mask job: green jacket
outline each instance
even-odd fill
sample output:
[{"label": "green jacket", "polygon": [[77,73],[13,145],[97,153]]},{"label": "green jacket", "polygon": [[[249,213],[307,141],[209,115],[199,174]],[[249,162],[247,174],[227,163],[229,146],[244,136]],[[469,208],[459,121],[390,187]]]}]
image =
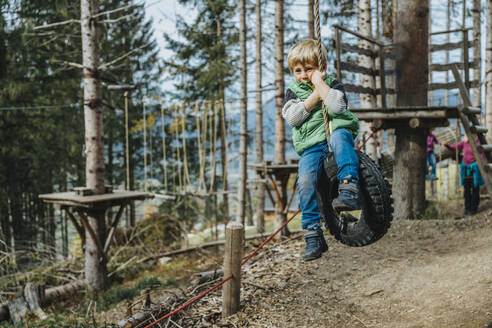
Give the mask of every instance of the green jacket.
[{"label": "green jacket", "polygon": [[[306,149],[318,143],[326,140],[323,115],[322,110],[322,105],[320,100],[311,110],[310,115],[302,125],[296,127],[292,127],[293,131],[293,141],[296,152],[300,155]],[[340,128],[346,128],[356,137],[358,133],[359,125],[359,121],[355,115],[348,109],[342,113],[338,114],[331,113],[327,107],[328,116],[330,121],[330,133]],[[286,88],[293,92],[301,101],[305,101],[314,90],[305,82],[293,82]],[[326,75],[325,80],[330,87],[336,82],[335,78]]]}]

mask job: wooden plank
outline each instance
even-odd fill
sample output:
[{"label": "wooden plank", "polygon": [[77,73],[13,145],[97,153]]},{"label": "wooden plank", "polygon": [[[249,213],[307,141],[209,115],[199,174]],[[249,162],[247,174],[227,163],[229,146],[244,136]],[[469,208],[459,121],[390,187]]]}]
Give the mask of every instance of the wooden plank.
[{"label": "wooden plank", "polygon": [[85,230],[88,231],[90,236],[93,240],[95,244],[100,257],[100,261],[105,261],[107,264],[107,260],[106,255],[103,250],[103,248],[100,242],[91,226],[89,224],[87,218],[85,214],[82,210],[78,209],[76,209],[77,213],[78,213],[83,226],[84,226]]},{"label": "wooden plank", "polygon": [[378,57],[377,56],[377,54],[373,51],[369,49],[365,49],[351,44],[345,43],[341,43],[341,50],[346,50],[344,51],[359,53],[357,54],[368,56],[374,58]]},{"label": "wooden plank", "polygon": [[[442,44],[431,44],[430,46],[430,50],[431,52],[442,51],[444,50],[449,51],[457,49],[462,49],[463,47],[463,41],[459,41],[461,42],[453,42]],[[474,42],[470,41],[468,43],[468,48],[472,48],[474,46]]]},{"label": "wooden plank", "polygon": [[294,187],[292,192],[290,196],[284,209],[283,210],[283,214],[287,214],[292,201],[294,197],[297,186],[297,183],[298,177],[297,175],[294,183]]},{"label": "wooden plank", "polygon": [[440,31],[429,33],[432,35],[445,34],[450,33],[466,31],[474,29],[472,28],[465,28],[463,29],[456,29],[452,30]]},{"label": "wooden plank", "polygon": [[478,149],[476,142],[475,136],[472,132],[470,128],[470,123],[466,115],[460,111],[459,113],[462,121],[464,130],[468,137],[469,142],[477,164],[478,164],[481,175],[485,182],[489,195],[492,196],[492,181],[490,181],[490,177],[488,173],[488,169],[486,165],[483,161],[483,159]]},{"label": "wooden plank", "polygon": [[[379,89],[374,89],[366,87],[363,87],[359,85],[349,84],[344,84],[344,88],[346,92],[350,92],[360,94],[368,94],[377,95],[381,94],[381,90]],[[395,94],[395,90],[390,88],[386,88],[385,91],[386,94]]]},{"label": "wooden plank", "polygon": [[343,31],[358,37],[362,39],[370,42],[380,46],[384,47],[384,44],[370,37],[351,30],[340,25],[336,24],[334,24],[333,27],[337,28]]},{"label": "wooden plank", "polygon": [[463,107],[462,110],[465,114],[475,114],[480,115],[481,113],[481,108],[479,107]]},{"label": "wooden plank", "polygon": [[284,207],[284,205],[281,199],[280,193],[274,179],[273,179],[272,175],[269,174],[268,177],[273,188],[275,193],[276,199],[279,205],[279,207],[283,209]]},{"label": "wooden plank", "polygon": [[488,132],[488,128],[484,126],[478,126],[472,125],[470,128],[471,132],[476,134],[481,133],[486,133]]},{"label": "wooden plank", "polygon": [[64,208],[65,212],[72,223],[76,229],[77,232],[81,240],[82,245],[86,244],[85,243],[85,235],[81,225],[80,226],[75,218],[68,208]]},{"label": "wooden plank", "polygon": [[63,192],[59,193],[43,194],[39,195],[39,198],[45,201],[65,201],[77,203],[82,204],[87,204],[101,202],[118,200],[137,199],[153,198],[152,193],[133,191],[114,191],[113,193],[107,194],[84,196],[79,196],[74,192]]},{"label": "wooden plank", "polygon": [[[455,82],[451,82],[449,83],[435,83],[429,84],[429,88],[430,90],[447,89],[454,89],[458,88]],[[476,80],[474,80],[469,82],[470,88],[475,88],[479,86],[481,84]]]},{"label": "wooden plank", "polygon": [[[467,115],[462,112],[459,107],[458,111],[461,119],[463,123],[463,127],[468,136],[469,142],[483,178],[485,182],[489,194],[492,198],[492,182],[488,173],[487,168],[479,151],[476,142],[475,135],[471,132],[470,127],[470,120],[473,125],[477,125],[479,124],[478,120],[475,115]],[[452,70],[456,83],[460,90],[460,94],[462,98],[464,105],[471,108],[472,104],[468,92],[462,80],[457,67],[454,65]],[[482,133],[477,135],[481,144],[486,144],[485,136]],[[487,158],[490,162],[490,153],[486,153]],[[469,121],[468,116],[470,119]]]},{"label": "wooden plank", "polygon": [[492,144],[483,144],[478,146],[479,152],[492,152]]},{"label": "wooden plank", "polygon": [[[465,86],[461,78],[458,70],[457,67],[453,67],[452,71],[460,91],[460,94],[463,100],[464,106],[462,105],[458,107],[472,107],[472,104],[469,95]],[[468,115],[468,117],[470,121],[473,125],[480,125],[479,121],[475,115]],[[481,144],[487,144],[487,140],[483,134],[478,134],[478,137]],[[492,163],[492,156],[491,154],[487,154],[487,160]]]},{"label": "wooden plank", "polygon": [[129,203],[122,203],[111,225],[110,231],[106,239],[103,251],[105,255],[109,249],[110,244],[117,226],[122,215],[123,211],[128,204]]},{"label": "wooden plank", "polygon": [[341,66],[341,70],[368,75],[372,76],[376,77],[375,76],[379,75],[379,70],[375,70],[358,65],[342,61],[340,64]]},{"label": "wooden plank", "polygon": [[[429,69],[434,72],[439,71],[448,71],[452,70],[452,66],[455,65],[456,65],[460,68],[458,69],[464,69],[464,64],[461,62],[457,63],[441,64],[433,64],[429,66]],[[475,61],[473,61],[467,64],[469,68],[473,68],[477,67],[477,63]]]},{"label": "wooden plank", "polygon": [[[400,106],[388,108],[384,109],[376,107],[377,108],[354,108],[350,110],[355,113],[358,112],[381,112],[379,111],[388,112],[397,112],[405,110],[409,111],[420,110],[425,110],[429,111],[436,110],[444,110],[456,112],[458,107],[454,106],[430,106],[424,105],[426,106]],[[456,116],[457,118],[457,113]]]},{"label": "wooden plank", "polygon": [[382,119],[386,120],[418,118],[425,119],[434,119],[453,118],[452,112],[443,110],[433,111],[409,111],[387,112],[383,110],[379,112],[354,112],[357,118],[361,120],[367,120]]}]

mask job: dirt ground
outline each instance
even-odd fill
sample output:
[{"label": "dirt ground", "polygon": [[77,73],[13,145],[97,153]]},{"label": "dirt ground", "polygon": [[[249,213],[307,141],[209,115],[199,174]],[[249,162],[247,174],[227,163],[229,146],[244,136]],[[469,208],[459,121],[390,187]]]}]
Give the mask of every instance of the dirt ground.
[{"label": "dirt ground", "polygon": [[461,201],[447,209],[444,220],[396,221],[386,236],[372,245],[360,248],[350,248],[328,237],[329,250],[320,260],[302,263],[300,256],[305,243],[300,236],[271,245],[244,267],[241,311],[217,326],[227,323],[237,327],[348,327],[352,328],[379,327],[433,327],[492,328],[492,201],[481,205],[480,213],[462,220],[455,219],[462,211]]}]

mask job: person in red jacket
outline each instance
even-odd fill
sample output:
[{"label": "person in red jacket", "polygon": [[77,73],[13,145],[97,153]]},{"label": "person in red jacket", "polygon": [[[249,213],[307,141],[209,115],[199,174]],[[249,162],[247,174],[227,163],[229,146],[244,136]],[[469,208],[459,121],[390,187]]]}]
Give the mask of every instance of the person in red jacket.
[{"label": "person in red jacket", "polygon": [[[448,149],[455,151],[459,150],[463,151],[463,158],[460,167],[461,184],[463,185],[464,189],[465,215],[472,215],[477,212],[480,200],[480,186],[484,184],[484,181],[480,173],[478,165],[467,137],[465,135],[465,140],[460,142],[456,145],[444,144]],[[481,145],[478,139],[477,140],[477,145]],[[486,160],[483,153],[480,155]]]}]

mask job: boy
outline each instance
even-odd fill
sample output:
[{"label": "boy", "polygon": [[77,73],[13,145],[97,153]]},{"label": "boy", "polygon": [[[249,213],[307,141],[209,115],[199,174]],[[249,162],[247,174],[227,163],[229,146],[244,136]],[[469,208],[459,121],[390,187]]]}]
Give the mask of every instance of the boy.
[{"label": "boy", "polygon": [[[289,68],[293,74],[296,81],[287,86],[282,115],[293,130],[293,141],[296,152],[300,155],[298,170],[298,184],[300,203],[302,214],[301,222],[306,243],[306,248],[303,255],[303,260],[307,261],[319,258],[328,248],[322,232],[320,221],[321,215],[318,205],[316,187],[321,175],[323,159],[328,153],[321,102],[323,100],[329,117],[332,132],[330,138],[330,145],[338,166],[339,196],[333,200],[332,205],[337,211],[361,209],[358,179],[359,160],[354,149],[354,138],[357,134],[359,126],[358,119],[348,109],[347,100],[343,86],[339,81],[325,74],[326,66],[326,49],[322,48],[324,54],[319,62],[318,55],[318,43],[314,40],[304,40],[299,42],[290,49],[287,60]],[[317,67],[320,62],[322,67]]]}]

